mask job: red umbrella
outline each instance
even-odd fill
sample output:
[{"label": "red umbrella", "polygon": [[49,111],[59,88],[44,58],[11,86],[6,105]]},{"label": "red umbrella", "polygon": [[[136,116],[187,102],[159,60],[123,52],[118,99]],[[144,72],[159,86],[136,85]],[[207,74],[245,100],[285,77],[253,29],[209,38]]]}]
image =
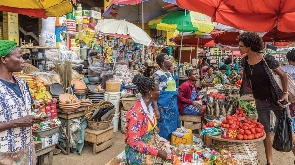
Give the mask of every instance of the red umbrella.
[{"label": "red umbrella", "polygon": [[[207,43],[207,47],[213,44],[211,43],[213,39],[211,38],[203,38],[192,36],[184,36],[183,39],[183,45],[186,46],[205,46]],[[174,43],[178,45],[181,45],[181,36],[178,36],[174,38]],[[213,40],[214,45],[213,46],[215,45],[214,41]]]},{"label": "red umbrella", "polygon": [[219,22],[239,29],[250,31],[260,32],[264,32],[271,31],[276,24],[278,29],[278,30],[284,32],[295,32],[295,24],[292,22],[295,22],[295,5],[294,0],[176,0],[178,5],[179,6],[185,9],[200,12],[212,17],[213,21]]}]

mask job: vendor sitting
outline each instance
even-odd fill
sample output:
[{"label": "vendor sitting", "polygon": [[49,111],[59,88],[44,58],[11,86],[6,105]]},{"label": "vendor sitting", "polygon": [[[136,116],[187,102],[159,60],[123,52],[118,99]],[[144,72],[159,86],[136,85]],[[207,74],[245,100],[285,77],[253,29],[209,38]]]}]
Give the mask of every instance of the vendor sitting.
[{"label": "vendor sitting", "polygon": [[127,164],[137,165],[146,164],[163,164],[164,160],[169,159],[169,154],[165,151],[157,148],[155,141],[157,135],[159,137],[156,130],[157,120],[155,115],[154,110],[151,105],[152,101],[157,101],[159,97],[159,85],[154,83],[153,79],[138,74],[133,77],[132,83],[138,86],[138,89],[142,96],[128,111],[126,115],[126,128],[125,141],[126,145],[125,149]]},{"label": "vendor sitting", "polygon": [[179,88],[178,93],[179,91],[178,98],[178,105],[179,111],[181,115],[202,115],[205,111],[206,106],[204,105],[202,105],[202,101],[201,100],[198,96],[199,96],[196,83],[198,78],[198,71],[195,69],[189,69],[191,70],[186,70],[186,73],[188,77],[188,80],[182,84],[181,85]]},{"label": "vendor sitting", "polygon": [[216,76],[217,75],[212,74],[214,73],[214,69],[212,67],[208,67],[207,69],[207,73],[202,80],[202,86],[205,87],[214,87],[214,83],[213,82]]}]

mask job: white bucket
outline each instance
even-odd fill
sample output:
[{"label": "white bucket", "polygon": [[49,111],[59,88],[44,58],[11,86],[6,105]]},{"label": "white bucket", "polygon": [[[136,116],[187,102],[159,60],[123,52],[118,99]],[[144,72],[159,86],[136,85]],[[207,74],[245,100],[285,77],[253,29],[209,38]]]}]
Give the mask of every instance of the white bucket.
[{"label": "white bucket", "polygon": [[123,110],[121,112],[121,132],[125,134],[126,132],[126,115],[127,111]]},{"label": "white bucket", "polygon": [[114,129],[113,128],[113,132],[117,132],[118,130],[119,125],[119,121],[120,113],[115,113],[115,114],[112,121]]},{"label": "white bucket", "polygon": [[119,113],[120,96],[122,94],[119,92],[105,92],[105,96],[104,97],[105,101],[108,101],[112,103],[115,107],[115,112],[116,114]]},{"label": "white bucket", "polygon": [[45,46],[46,38],[46,36],[44,35],[39,35],[39,46]]}]

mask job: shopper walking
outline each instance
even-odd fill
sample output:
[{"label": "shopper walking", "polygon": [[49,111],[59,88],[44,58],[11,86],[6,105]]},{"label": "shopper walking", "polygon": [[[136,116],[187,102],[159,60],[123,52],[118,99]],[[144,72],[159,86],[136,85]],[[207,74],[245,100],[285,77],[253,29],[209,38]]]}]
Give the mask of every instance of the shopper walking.
[{"label": "shopper walking", "polygon": [[[270,110],[272,110],[278,119],[283,114],[284,106],[281,102],[288,101],[287,81],[287,77],[284,71],[279,67],[279,63],[275,60],[273,56],[269,55],[265,55],[261,52],[263,48],[263,42],[257,33],[249,32],[243,32],[238,38],[239,43],[239,47],[241,54],[247,54],[242,60],[242,64],[244,71],[241,89],[240,92],[241,95],[248,93],[252,93],[255,99],[259,122],[263,124],[266,135],[266,137],[263,142],[265,148],[266,158],[269,165],[273,165],[272,145],[270,131]],[[279,75],[282,81],[283,92],[279,87],[273,77],[270,68]]]}]

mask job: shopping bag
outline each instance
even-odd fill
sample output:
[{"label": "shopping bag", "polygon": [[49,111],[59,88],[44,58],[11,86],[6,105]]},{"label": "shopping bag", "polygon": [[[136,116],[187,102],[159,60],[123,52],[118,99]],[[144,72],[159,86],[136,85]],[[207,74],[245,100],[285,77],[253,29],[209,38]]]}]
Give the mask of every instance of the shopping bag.
[{"label": "shopping bag", "polygon": [[278,151],[285,152],[289,152],[291,151],[293,146],[292,139],[292,123],[291,119],[287,116],[287,109],[284,109],[283,115],[281,117],[277,118],[278,121],[273,143],[273,148],[277,150]]}]

